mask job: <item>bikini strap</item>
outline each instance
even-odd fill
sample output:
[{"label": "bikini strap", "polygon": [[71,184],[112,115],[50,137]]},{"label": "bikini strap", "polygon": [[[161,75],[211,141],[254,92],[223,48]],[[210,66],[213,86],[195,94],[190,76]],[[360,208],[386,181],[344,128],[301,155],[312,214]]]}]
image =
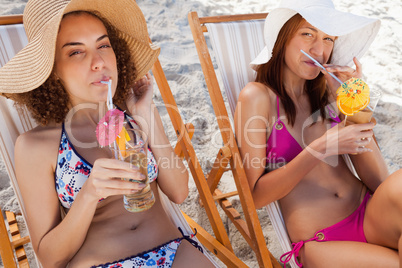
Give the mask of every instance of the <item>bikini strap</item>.
[{"label": "bikini strap", "polygon": [[203,249],[198,243],[198,242],[192,239],[197,234],[197,230],[195,228],[195,233],[188,236],[189,235],[184,235],[183,231],[182,231],[181,227],[178,227],[178,228],[182,235],[182,239],[185,239],[186,240],[196,248],[202,253],[203,253]]},{"label": "bikini strap", "polygon": [[338,116],[335,111],[334,111],[330,108],[330,104],[329,103],[326,107],[327,110],[329,115],[332,120],[331,124],[331,128],[335,127],[337,124],[341,122],[340,118]]},{"label": "bikini strap", "polygon": [[[284,267],[286,267],[286,263],[288,263],[291,259],[293,255],[297,266],[299,267],[303,267],[304,266],[300,263],[299,263],[297,259],[299,255],[299,253],[301,249],[306,242],[313,241],[318,241],[319,239],[319,238],[316,234],[316,236],[308,240],[302,241],[304,240],[297,242],[299,243],[292,243],[292,250],[281,255],[280,260],[284,265]],[[284,257],[284,261],[283,259]]]},{"label": "bikini strap", "polygon": [[336,113],[336,112],[331,109],[329,103],[326,107],[329,112],[328,111],[330,118],[331,116],[331,119],[335,120],[339,119]]}]

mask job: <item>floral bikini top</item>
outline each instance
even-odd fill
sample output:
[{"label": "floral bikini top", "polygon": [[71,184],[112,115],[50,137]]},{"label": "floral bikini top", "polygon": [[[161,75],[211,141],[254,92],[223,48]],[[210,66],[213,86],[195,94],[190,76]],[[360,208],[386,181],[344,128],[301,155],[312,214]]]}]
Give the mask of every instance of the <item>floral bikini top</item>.
[{"label": "floral bikini top", "polygon": [[[63,207],[70,208],[81,188],[89,176],[93,166],[81,156],[74,148],[68,137],[63,122],[61,137],[57,161],[57,166],[55,172],[55,184],[59,199]],[[158,175],[158,166],[150,148],[148,148],[148,173],[149,181],[151,182],[155,181]],[[131,124],[137,124],[134,120],[125,114],[126,119]]]}]

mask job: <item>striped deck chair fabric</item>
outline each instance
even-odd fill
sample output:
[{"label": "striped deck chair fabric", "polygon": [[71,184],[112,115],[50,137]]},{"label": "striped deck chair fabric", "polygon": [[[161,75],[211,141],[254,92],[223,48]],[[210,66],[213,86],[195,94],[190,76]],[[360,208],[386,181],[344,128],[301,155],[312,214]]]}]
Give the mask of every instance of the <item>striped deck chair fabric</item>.
[{"label": "striped deck chair fabric", "polygon": [[[22,108],[18,110],[14,107],[14,102],[5,98],[1,97],[0,102],[0,149],[9,175],[18,199],[19,204],[22,204],[21,196],[16,181],[14,169],[14,147],[16,139],[19,135],[31,129],[37,125],[29,115],[28,111]],[[28,43],[24,28],[22,24],[15,25],[4,25],[0,26],[0,68],[6,63],[20,50]],[[24,214],[23,205],[21,205],[22,214]]]},{"label": "striped deck chair fabric", "polygon": [[[25,211],[23,202],[16,178],[14,166],[14,148],[17,137],[21,134],[33,128],[37,125],[25,108],[16,108],[13,101],[0,96],[0,152],[10,179],[12,186],[17,198],[24,221],[26,222]],[[24,28],[22,24],[14,24],[10,25],[0,25],[0,67],[7,63],[12,57],[28,43]],[[40,267],[35,254],[35,259],[30,262],[31,267]],[[29,235],[29,231],[27,227],[28,233]]]},{"label": "striped deck chair fabric", "polygon": [[[208,31],[213,53],[215,57],[232,114],[234,114],[238,96],[240,92],[248,82],[254,81],[256,72],[249,67],[249,63],[257,56],[264,46],[263,30],[264,28],[264,20],[255,20],[253,21],[240,21],[230,22],[210,23],[206,24]],[[274,202],[266,206],[267,211],[272,224],[280,242],[283,252],[287,252],[292,250],[291,243],[285,225],[278,202]],[[290,264],[292,268],[298,267],[292,257]]]},{"label": "striped deck chair fabric", "polygon": [[232,114],[234,115],[235,108],[237,103],[237,99],[240,92],[249,81],[254,81],[255,73],[249,66],[250,61],[257,56],[264,46],[263,34],[264,20],[257,20],[253,21],[246,21],[219,23],[210,23],[206,24],[217,63],[219,67],[218,69],[222,79]]},{"label": "striped deck chair fabric", "polygon": [[[13,188],[16,193],[23,217],[25,215],[24,206],[19,189],[15,174],[14,163],[14,147],[17,137],[21,134],[31,129],[37,125],[31,117],[26,109],[22,108],[17,109],[12,101],[0,96],[0,152],[5,163],[8,174],[12,183]],[[22,24],[15,24],[11,25],[0,25],[0,67],[10,60],[16,53],[26,45],[28,41]],[[178,206],[170,201],[167,196],[160,191],[160,196],[162,204],[165,210],[174,224],[178,227],[180,227],[185,235],[192,235],[192,230],[183,215]],[[198,240],[196,236],[192,239],[196,240],[203,249],[204,253],[216,267],[220,267]],[[39,266],[39,261],[35,260]],[[35,267],[32,263],[31,266]]]}]

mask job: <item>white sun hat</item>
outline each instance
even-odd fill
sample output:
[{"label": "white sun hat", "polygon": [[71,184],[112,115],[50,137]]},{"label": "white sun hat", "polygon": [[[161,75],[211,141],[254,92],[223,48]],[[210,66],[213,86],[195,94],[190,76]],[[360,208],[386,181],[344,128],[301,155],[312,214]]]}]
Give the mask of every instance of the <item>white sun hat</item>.
[{"label": "white sun hat", "polygon": [[270,12],[265,20],[264,33],[265,47],[255,59],[249,65],[254,69],[260,65],[266,63],[270,60],[277,37],[284,24],[293,16],[298,13],[310,24],[327,34],[338,37],[335,42],[333,52],[331,63],[339,65],[351,65],[353,62],[353,57],[361,58],[370,46],[378,32],[380,27],[380,20],[370,18],[336,10],[331,0],[282,0],[278,7]]}]

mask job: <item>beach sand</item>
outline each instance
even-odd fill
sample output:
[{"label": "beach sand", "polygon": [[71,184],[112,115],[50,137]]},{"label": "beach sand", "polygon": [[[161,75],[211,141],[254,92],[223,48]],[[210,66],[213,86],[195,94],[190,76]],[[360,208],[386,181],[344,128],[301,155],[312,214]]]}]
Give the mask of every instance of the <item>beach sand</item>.
[{"label": "beach sand", "polygon": [[[148,23],[148,28],[152,41],[161,47],[160,60],[184,122],[193,124],[196,130],[192,142],[205,173],[209,170],[220,147],[221,139],[195,47],[187,19],[188,12],[197,11],[200,16],[207,16],[225,14],[238,14],[262,12],[269,12],[280,1],[232,0],[201,0],[197,1],[175,0],[139,0],[138,3],[143,11]],[[379,103],[374,115],[377,121],[374,131],[390,173],[402,168],[402,50],[402,6],[395,1],[334,0],[335,6],[339,9],[361,15],[376,17],[382,20],[380,32],[366,55],[361,59],[368,86],[383,91],[383,96]],[[259,267],[256,259],[248,245],[223,213],[221,213],[233,244],[236,255],[252,267]],[[206,214],[198,204],[198,193],[192,178],[190,184],[190,194],[180,208],[206,229],[212,233]],[[7,174],[3,162],[0,162],[0,204],[1,208],[18,212],[19,208]],[[269,249],[277,259],[282,253],[275,233],[264,209],[260,209],[258,213]],[[159,108],[169,138],[175,145],[176,136],[158,90],[156,88],[154,99]],[[21,13],[27,1],[19,0],[0,0],[0,15]],[[225,174],[219,187],[226,192],[235,189],[231,174]],[[233,198],[232,201],[236,209],[240,209],[238,198]],[[22,219],[18,217],[23,229],[25,228]],[[28,247],[28,252],[33,258],[32,249]]]}]

